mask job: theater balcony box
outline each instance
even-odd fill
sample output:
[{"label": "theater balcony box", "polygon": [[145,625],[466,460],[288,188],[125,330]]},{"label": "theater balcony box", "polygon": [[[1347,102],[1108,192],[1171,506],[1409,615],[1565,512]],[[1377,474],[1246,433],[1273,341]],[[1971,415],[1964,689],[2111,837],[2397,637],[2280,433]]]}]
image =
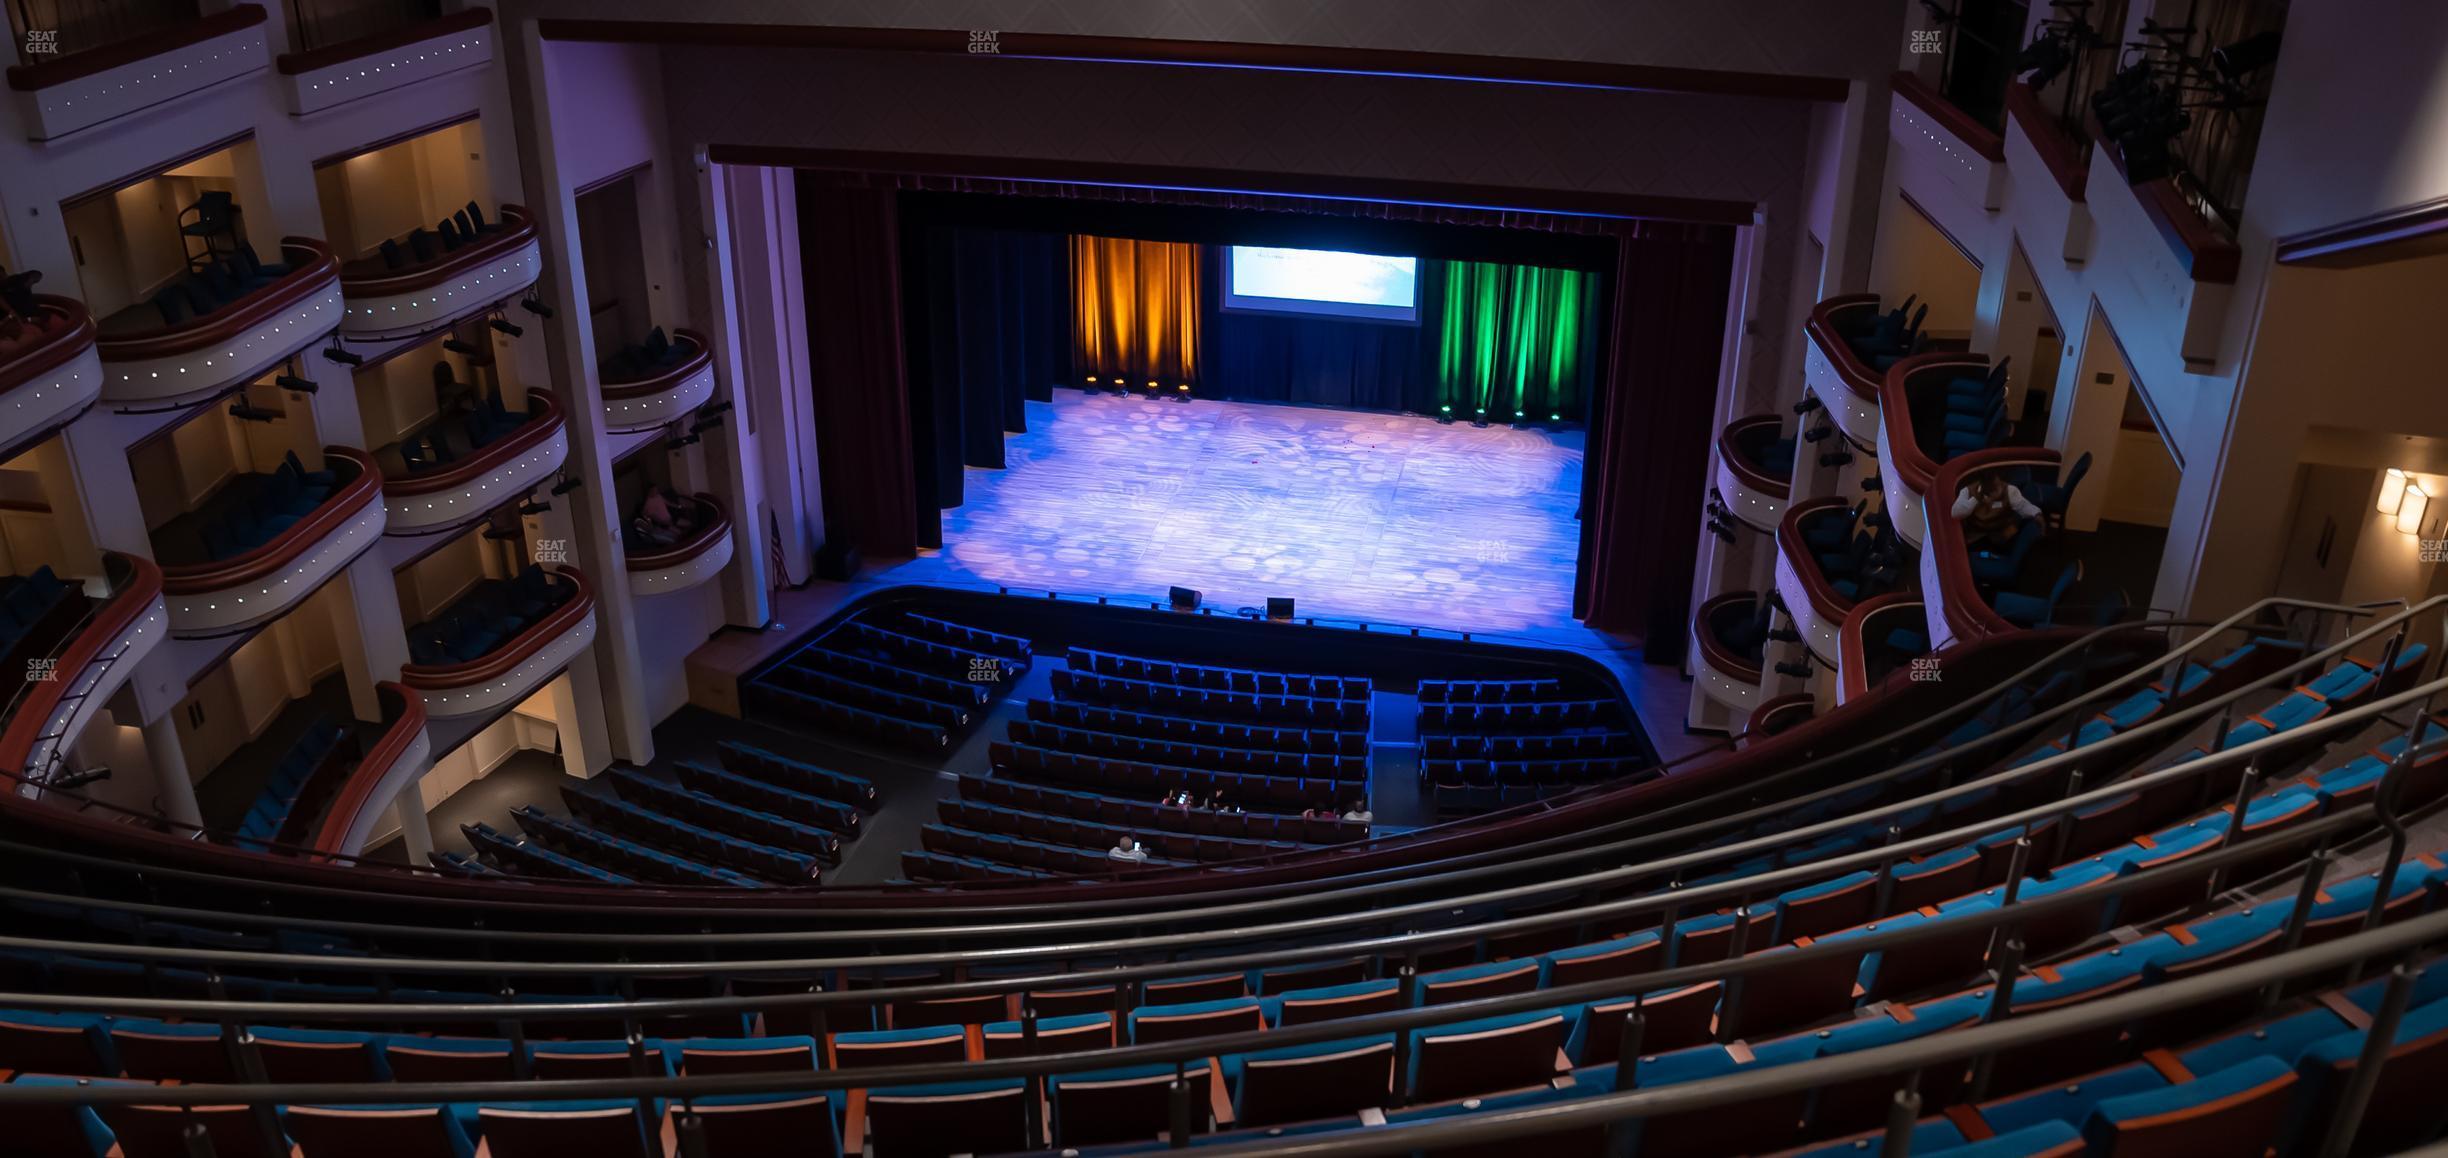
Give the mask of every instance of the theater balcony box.
[{"label": "theater balcony box", "polygon": [[1830,585],[1805,534],[1806,524],[1818,519],[1847,517],[1850,511],[1842,496],[1828,496],[1799,502],[1788,509],[1777,530],[1776,588],[1806,648],[1822,666],[1836,667],[1842,626],[1854,603]]},{"label": "theater balcony box", "polygon": [[1756,617],[1757,594],[1742,590],[1721,595],[1704,602],[1694,613],[1692,657],[1695,681],[1704,695],[1734,712],[1737,718],[1747,717],[1761,699],[1761,658],[1759,652],[1763,640],[1749,641],[1736,638]]},{"label": "theater balcony box", "polygon": [[1876,294],[1856,294],[1824,299],[1814,307],[1806,323],[1805,386],[1818,399],[1840,433],[1859,450],[1876,453],[1880,442],[1880,372],[1867,365],[1855,352],[1845,337],[1867,332],[1881,314],[1880,299]]},{"label": "theater balcony box", "polygon": [[1881,399],[1883,433],[1878,449],[1886,511],[1898,536],[1918,550],[1924,546],[1926,530],[1925,506],[1934,505],[1943,513],[1952,505],[1953,495],[1930,495],[1931,481],[1938,463],[1931,453],[1945,418],[1945,393],[1949,383],[1960,377],[1981,377],[1990,371],[1986,356],[1957,352],[1935,352],[1909,356],[1889,367],[1882,380]]},{"label": "theater balcony box", "polygon": [[523,206],[503,205],[498,228],[491,227],[475,242],[425,260],[392,269],[376,256],[347,262],[339,278],[347,307],[339,329],[350,338],[377,340],[429,334],[514,296],[537,281],[541,268],[540,248],[532,218]]},{"label": "theater balcony box", "polygon": [[2144,341],[2165,342],[2168,336],[2191,374],[2214,369],[2240,264],[2240,251],[2230,231],[2207,220],[2169,178],[2129,183],[2121,156],[2093,119],[2094,161],[2087,174],[2087,197],[2095,232],[2095,256],[2089,268],[2096,274],[2114,265],[2123,276],[2094,276],[2103,310],[2116,333]]},{"label": "theater balcony box", "polygon": [[152,106],[174,101],[266,67],[271,62],[266,40],[266,10],[255,4],[241,4],[122,40],[66,55],[33,57],[7,71],[29,139],[52,140]]},{"label": "theater balcony box", "polygon": [[1912,660],[1927,655],[1926,619],[1921,597],[1917,592],[1891,592],[1859,601],[1845,621],[1840,638],[1838,704],[1860,697],[1900,671],[1910,670]]},{"label": "theater balcony box", "polygon": [[681,328],[674,333],[675,358],[671,364],[643,376],[602,379],[601,388],[607,430],[614,433],[629,433],[658,427],[680,419],[712,398],[715,383],[712,359],[703,334]]},{"label": "theater balcony box", "polygon": [[730,561],[734,550],[732,529],[726,509],[713,495],[697,494],[684,504],[695,517],[693,532],[669,547],[650,549],[630,548],[625,555],[630,592],[641,597],[687,590],[717,576]]},{"label": "theater balcony box", "polygon": [[308,51],[282,54],[274,61],[290,113],[301,116],[459,70],[487,65],[495,56],[491,9],[474,6],[401,28]]},{"label": "theater balcony box", "polygon": [[27,320],[14,338],[0,336],[0,428],[0,457],[11,457],[52,430],[74,420],[99,398],[104,374],[97,349],[95,325],[81,303],[71,298],[39,296],[35,316]]},{"label": "theater balcony box", "polygon": [[443,466],[416,473],[395,473],[384,485],[388,533],[397,536],[434,534],[456,529],[521,496],[547,479],[567,460],[569,449],[563,414],[557,399],[545,390],[530,391],[525,421],[509,432]]},{"label": "theater balcony box", "polygon": [[1773,533],[1782,519],[1791,484],[1796,448],[1794,439],[1781,437],[1782,421],[1776,414],[1743,417],[1725,425],[1718,438],[1717,491],[1735,518],[1763,533]]},{"label": "theater balcony box", "polygon": [[[0,765],[36,780],[47,779],[59,761],[105,703],[131,678],[139,664],[169,635],[162,573],[149,559],[108,552],[103,556],[105,593],[85,595],[90,607],[64,645],[50,655],[52,679],[27,681],[9,708],[4,731],[0,731]],[[19,784],[20,795],[38,796],[38,789]]]},{"label": "theater balcony box", "polygon": [[1890,133],[1894,148],[1892,169],[1900,189],[1949,235],[1961,238],[1980,236],[1986,227],[1985,215],[2004,206],[2008,179],[2001,136],[1965,112],[1917,76],[1900,71],[1893,76],[1895,99],[1890,102]]},{"label": "theater balcony box", "polygon": [[[1920,584],[1926,603],[1927,632],[1934,650],[1993,636],[2018,632],[2038,625],[2013,623],[1981,593],[1984,582],[2004,592],[2047,580],[2046,567],[2023,562],[2040,531],[2030,526],[2017,538],[2020,551],[1983,557],[1982,567],[2011,567],[2011,571],[1977,575],[1971,547],[1960,523],[1943,515],[1931,521],[1928,545],[1919,558]],[[2058,451],[2027,447],[1999,447],[1969,453],[1939,466],[1932,485],[1952,493],[1983,475],[2001,472],[2010,484],[2030,489],[2029,499],[2042,493],[2032,482],[2054,483],[2062,461]]]},{"label": "theater balcony box", "polygon": [[376,685],[383,713],[383,727],[306,842],[315,852],[351,857],[361,854],[395,798],[422,773],[431,760],[430,739],[426,726],[428,718],[421,695],[401,684],[387,681]]},{"label": "theater balcony box", "polygon": [[[331,475],[327,495],[303,515],[262,543],[235,553],[162,566],[172,633],[184,638],[211,638],[259,627],[294,608],[379,539],[385,527],[382,477],[364,451],[335,446],[325,448],[325,468]],[[277,476],[251,474],[232,484]]]},{"label": "theater balcony box", "polygon": [[119,331],[116,323],[104,326],[96,342],[105,373],[101,395],[105,402],[123,410],[166,408],[202,400],[255,378],[329,333],[340,322],[342,302],[337,265],[327,244],[311,238],[287,237],[282,241],[282,261],[289,269],[221,308],[160,327]]},{"label": "theater balcony box", "polygon": [[576,568],[564,566],[547,573],[558,602],[478,656],[432,663],[412,662],[402,667],[401,683],[418,694],[429,718],[436,720],[492,715],[516,705],[559,673],[594,640],[596,629],[595,605],[587,578]]}]

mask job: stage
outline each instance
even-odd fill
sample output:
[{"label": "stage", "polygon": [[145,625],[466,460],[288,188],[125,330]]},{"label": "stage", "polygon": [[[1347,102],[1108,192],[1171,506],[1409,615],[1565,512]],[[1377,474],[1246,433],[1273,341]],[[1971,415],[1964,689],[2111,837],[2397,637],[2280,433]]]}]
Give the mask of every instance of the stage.
[{"label": "stage", "polygon": [[1587,643],[1590,634],[1570,616],[1583,456],[1581,432],[1484,427],[1395,414],[1205,400],[1182,403],[1065,390],[1027,406],[1028,433],[1006,437],[1007,469],[968,469],[965,505],[944,513],[944,548],[873,575],[880,582],[1002,586],[1158,600],[1175,584],[1195,588],[1219,611],[1261,606],[1270,595],[1294,597],[1302,615],[1495,634],[1549,635],[1542,643]]}]

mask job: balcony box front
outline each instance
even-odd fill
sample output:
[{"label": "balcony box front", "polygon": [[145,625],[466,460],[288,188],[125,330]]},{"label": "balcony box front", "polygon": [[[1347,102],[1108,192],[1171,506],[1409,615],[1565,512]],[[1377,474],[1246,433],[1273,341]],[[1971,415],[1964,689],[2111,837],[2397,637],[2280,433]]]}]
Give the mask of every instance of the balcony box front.
[{"label": "balcony box front", "polygon": [[9,87],[15,91],[22,123],[32,141],[53,140],[139,110],[175,100],[262,69],[271,62],[265,36],[265,9],[252,3],[240,5],[66,56],[28,56],[28,63],[8,68]]},{"label": "balcony box front", "polygon": [[626,562],[630,591],[637,596],[650,596],[686,590],[718,576],[731,559],[734,550],[732,530],[726,509],[713,495],[699,494],[680,506],[692,521],[690,532],[672,544],[662,546],[648,545],[632,540],[627,543]]},{"label": "balcony box front", "polygon": [[387,533],[397,536],[426,535],[455,530],[520,497],[549,478],[567,460],[569,449],[562,409],[551,393],[538,390],[528,393],[528,420],[488,445],[439,469],[416,473],[397,473],[386,481]]},{"label": "balcony box front", "polygon": [[494,54],[492,12],[475,6],[405,27],[304,52],[282,54],[274,60],[290,114],[301,116],[452,72],[491,64]]},{"label": "balcony box front", "polygon": [[595,605],[587,578],[577,569],[565,566],[549,573],[561,601],[484,653],[468,659],[404,664],[400,682],[420,695],[427,716],[436,720],[492,715],[516,705],[559,673],[593,641],[596,629]]},{"label": "balcony box front", "polygon": [[84,413],[100,395],[104,372],[97,352],[95,326],[80,301],[62,297],[38,296],[35,316],[23,322],[15,336],[0,336],[0,404],[0,457],[13,457],[23,448]]},{"label": "balcony box front", "polygon": [[96,344],[105,371],[101,399],[122,412],[171,409],[206,400],[257,377],[330,333],[340,320],[342,304],[337,265],[327,244],[311,238],[287,237],[282,242],[282,258],[289,270],[236,300],[209,313],[161,326],[143,327],[150,306],[134,307],[104,322]]},{"label": "balcony box front", "polygon": [[[383,479],[368,455],[352,448],[325,447],[325,464],[331,476],[326,497],[285,528],[254,545],[208,523],[157,533],[157,555],[162,555],[162,534],[194,535],[206,545],[195,561],[165,563],[163,570],[172,633],[183,638],[211,638],[254,629],[290,611],[377,541],[384,530]],[[252,520],[252,513],[233,508],[230,518]],[[229,554],[227,547],[234,543],[244,549]]]},{"label": "balcony box front", "polygon": [[603,379],[601,389],[607,430],[614,433],[629,433],[658,427],[681,419],[712,398],[715,382],[711,353],[702,333],[682,328],[674,333],[675,357],[669,365],[642,375]]},{"label": "balcony box front", "polygon": [[475,242],[425,261],[390,269],[378,256],[347,262],[339,275],[347,307],[339,328],[346,337],[372,341],[433,334],[512,297],[536,282],[541,270],[540,248],[533,221],[524,206],[503,205],[498,226]]}]

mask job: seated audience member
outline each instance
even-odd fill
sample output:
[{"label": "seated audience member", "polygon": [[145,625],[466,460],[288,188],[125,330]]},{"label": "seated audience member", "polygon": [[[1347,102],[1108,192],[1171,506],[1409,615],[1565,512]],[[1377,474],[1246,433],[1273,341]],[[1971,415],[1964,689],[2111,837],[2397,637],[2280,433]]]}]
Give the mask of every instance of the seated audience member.
[{"label": "seated audience member", "polygon": [[647,491],[641,502],[638,513],[632,524],[632,531],[647,544],[658,547],[667,547],[679,541],[696,527],[693,509],[668,487],[659,485]]},{"label": "seated audience member", "polygon": [[1347,821],[1366,824],[1373,822],[1373,813],[1369,809],[1364,799],[1353,799],[1340,819]]},{"label": "seated audience member", "polygon": [[1109,860],[1132,863],[1144,863],[1148,858],[1148,854],[1144,848],[1140,847],[1132,836],[1125,835],[1119,838],[1116,846],[1108,851]]},{"label": "seated audience member", "polygon": [[2020,491],[1993,473],[1979,477],[1960,490],[1951,508],[1951,515],[1964,525],[1968,546],[2002,549],[2012,544],[2019,533],[2024,519],[2037,519],[2042,513]]}]

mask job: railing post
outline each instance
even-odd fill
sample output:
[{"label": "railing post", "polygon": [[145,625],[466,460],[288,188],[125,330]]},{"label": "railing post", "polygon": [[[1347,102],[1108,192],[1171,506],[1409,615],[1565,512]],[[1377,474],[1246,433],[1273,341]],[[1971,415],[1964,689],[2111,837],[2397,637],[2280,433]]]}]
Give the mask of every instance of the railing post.
[{"label": "railing post", "polygon": [[2363,1049],[2329,1120],[2329,1131],[2320,1146],[2319,1158],[2344,1158],[2350,1151],[2393,1045],[2396,1031],[2411,1000],[2414,985],[2424,970],[2401,965],[2392,970],[2379,1007],[2368,1027]]},{"label": "railing post", "polygon": [[[1024,1128],[1031,1148],[1035,1148],[1045,1136],[1043,1099],[1045,1088],[1043,1075],[1031,1074],[1024,1080]],[[1023,1056],[1034,1057],[1038,1055],[1038,1014],[1031,999],[1024,992],[1020,1013]]]},{"label": "railing post", "polygon": [[1189,1147],[1192,1133],[1192,1112],[1190,1088],[1186,1076],[1186,1062],[1176,1060],[1174,1079],[1169,1089],[1169,1101],[1171,1134],[1169,1144],[1171,1149],[1185,1149]]},{"label": "railing post", "polygon": [[710,1158],[701,1118],[694,1110],[693,1100],[683,1098],[683,1112],[675,1118],[675,1131],[680,1158]]},{"label": "railing post", "polygon": [[216,1151],[208,1131],[201,1123],[193,1120],[190,1112],[188,1124],[181,1131],[182,1141],[187,1158],[216,1158]]},{"label": "railing post", "polygon": [[[1721,1012],[1717,1020],[1717,1040],[1725,1043],[1739,1039],[1741,1005],[1744,994],[1745,975],[1738,973],[1725,979],[1720,1005]],[[1750,909],[1746,904],[1737,907],[1725,959],[1730,963],[1743,957],[1747,944]]]},{"label": "railing post", "polygon": [[[510,1043],[511,1063],[516,1081],[524,1081],[532,1079],[532,1066],[523,1019],[513,1014],[502,1021],[503,1035]],[[499,991],[501,999],[507,1007],[516,1001],[516,990],[505,983]]]},{"label": "railing post", "polygon": [[1888,1111],[1885,1128],[1881,1141],[1881,1158],[1906,1158],[1911,1152],[1911,1137],[1918,1120],[1922,1101],[1916,1087],[1918,1075],[1917,1070],[1911,1076],[1906,1087],[1896,1091]]},{"label": "railing post", "polygon": [[[2010,848],[2006,880],[2002,887],[1999,907],[2003,909],[2016,904],[2027,868],[2031,845],[2028,835],[2018,837]],[[2008,925],[2002,923],[1994,928],[1983,957],[1993,959],[1997,957],[2002,947],[2001,941],[2008,936]]]},{"label": "railing post", "polygon": [[[2017,936],[2005,938],[1995,958],[1996,980],[1985,1022],[1992,1024],[2002,1021],[2010,1011],[2014,982],[2023,954],[2024,944]],[[1977,1102],[1985,1098],[1994,1069],[1996,1053],[1990,1050],[1976,1058],[1967,1092],[1967,1101]]]},{"label": "railing post", "polygon": [[1628,1012],[1618,1037],[1616,1087],[1619,1091],[1636,1087],[1637,1063],[1645,1034],[1644,997],[1636,992],[1632,1009]]},{"label": "railing post", "polygon": [[[1410,1049],[1413,1030],[1408,1026],[1395,1030],[1392,1086],[1392,1102],[1398,1106],[1407,1102],[1410,1071]],[[1409,1009],[1418,1007],[1419,994],[1417,976],[1418,953],[1414,948],[1405,957],[1398,971],[1400,1008]]]},{"label": "railing post", "polygon": [[[2056,816],[2050,864],[2055,865],[2064,863],[2073,832],[2076,810],[2070,806]],[[2068,774],[2065,792],[2068,799],[2082,794],[2084,782],[2084,775],[2080,768],[2074,768]]]},{"label": "railing post", "polygon": [[[1887,913],[1890,909],[1895,883],[1896,857],[1886,857],[1880,862],[1874,892],[1873,912]],[[1901,836],[1900,826],[1889,825],[1886,830],[1886,846],[1892,846]]]}]

